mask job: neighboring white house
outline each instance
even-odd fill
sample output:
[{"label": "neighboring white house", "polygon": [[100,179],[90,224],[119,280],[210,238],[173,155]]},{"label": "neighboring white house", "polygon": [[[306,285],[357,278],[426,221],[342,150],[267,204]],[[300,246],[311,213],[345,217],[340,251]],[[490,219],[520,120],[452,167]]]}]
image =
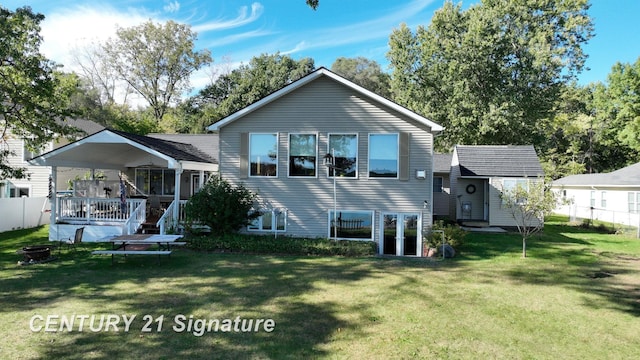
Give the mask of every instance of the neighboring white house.
[{"label": "neighboring white house", "polygon": [[534,147],[530,145],[457,145],[454,150],[451,163],[450,184],[451,190],[449,210],[451,218],[461,223],[474,224],[503,227],[515,227],[516,223],[508,210],[504,208],[500,196],[502,190],[513,188],[519,184],[525,184],[529,181],[543,177],[544,173],[541,166]]},{"label": "neighboring white house", "polygon": [[[381,254],[409,256],[422,256],[422,235],[431,228],[433,212],[433,137],[443,130],[441,126],[350,81],[324,68],[320,69],[210,126],[208,130],[220,132],[220,175],[234,184],[242,184],[259,195],[263,203],[263,216],[248,227],[247,231],[295,236],[334,238],[377,242]],[[334,167],[324,166],[325,159]]]},{"label": "neighboring white house", "polygon": [[[0,145],[10,150],[15,154],[8,157],[8,164],[15,168],[26,168],[29,176],[23,179],[12,179],[14,178],[0,180],[0,198],[27,197],[44,197],[49,196],[49,181],[51,174],[51,167],[33,166],[28,161],[39,154],[50,151],[68,144],[70,141],[65,138],[58,138],[47,143],[37,154],[27,149],[24,139],[14,136],[9,131],[7,135]],[[94,122],[81,119],[69,119],[64,123],[71,127],[77,128],[80,132],[78,138],[83,136],[92,134],[105,128]],[[68,169],[59,169],[57,189],[65,189],[69,179],[73,179],[80,174],[77,169],[66,168]]]},{"label": "neighboring white house", "polygon": [[569,203],[560,206],[555,210],[559,213],[568,215],[574,218],[598,220],[639,227],[640,221],[640,162],[609,173],[586,174],[572,175],[554,181],[552,187],[564,199]]}]

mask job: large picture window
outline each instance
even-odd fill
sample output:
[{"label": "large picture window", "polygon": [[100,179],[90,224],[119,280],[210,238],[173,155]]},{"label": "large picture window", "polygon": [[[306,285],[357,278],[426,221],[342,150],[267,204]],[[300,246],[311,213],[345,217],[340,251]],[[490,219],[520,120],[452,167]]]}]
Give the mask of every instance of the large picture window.
[{"label": "large picture window", "polygon": [[278,151],[277,134],[273,133],[268,134],[250,134],[249,147],[250,176],[277,176],[277,164],[278,160],[277,155]]},{"label": "large picture window", "polygon": [[334,238],[337,230],[337,238],[341,239],[358,240],[373,240],[373,211],[350,211],[338,210],[334,219],[334,210],[329,210],[329,231],[328,238]]},{"label": "large picture window", "polygon": [[[347,177],[356,178],[358,171],[357,163],[358,157],[357,151],[358,145],[358,139],[357,134],[329,134],[328,148],[328,152],[334,156],[335,162],[335,166],[337,169],[337,175],[340,177]],[[330,177],[334,176],[334,169],[329,167],[329,175]]]},{"label": "large picture window", "polygon": [[369,134],[369,177],[398,178],[399,151],[398,143],[399,145],[398,134]]},{"label": "large picture window", "polygon": [[175,195],[175,170],[155,169],[136,169],[135,171],[136,187],[145,194],[150,195]]},{"label": "large picture window", "polygon": [[317,138],[316,134],[289,134],[289,176],[296,177],[315,177],[317,168]]}]

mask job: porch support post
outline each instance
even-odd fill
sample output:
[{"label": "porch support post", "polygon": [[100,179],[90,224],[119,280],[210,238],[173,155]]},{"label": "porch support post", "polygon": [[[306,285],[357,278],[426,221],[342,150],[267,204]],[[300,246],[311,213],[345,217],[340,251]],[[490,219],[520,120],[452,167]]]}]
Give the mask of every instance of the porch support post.
[{"label": "porch support post", "polygon": [[198,190],[202,189],[204,185],[205,180],[204,175],[205,177],[205,172],[204,170],[200,170],[199,175],[199,185]]},{"label": "porch support post", "polygon": [[175,169],[175,171],[174,201],[173,214],[173,220],[174,224],[177,224],[179,217],[179,205],[181,189],[180,187],[181,185],[181,178],[183,171],[182,167],[181,166]]}]

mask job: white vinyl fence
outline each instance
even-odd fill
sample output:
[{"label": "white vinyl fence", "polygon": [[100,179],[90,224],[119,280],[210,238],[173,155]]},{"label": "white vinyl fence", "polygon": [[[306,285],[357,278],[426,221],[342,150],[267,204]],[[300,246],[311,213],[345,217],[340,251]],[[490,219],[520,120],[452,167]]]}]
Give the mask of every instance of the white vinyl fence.
[{"label": "white vinyl fence", "polygon": [[27,228],[31,228],[50,223],[50,203],[48,197],[24,197],[20,198],[0,198],[0,232]]}]

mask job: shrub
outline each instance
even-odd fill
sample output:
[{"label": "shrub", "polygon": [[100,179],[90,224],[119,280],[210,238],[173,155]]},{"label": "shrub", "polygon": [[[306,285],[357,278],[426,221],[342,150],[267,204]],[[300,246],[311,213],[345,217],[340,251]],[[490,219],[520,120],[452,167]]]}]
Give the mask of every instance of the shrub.
[{"label": "shrub", "polygon": [[[455,224],[445,224],[445,222],[441,220],[438,221],[434,222],[432,230],[443,230],[444,234],[445,242],[457,250],[463,243],[464,239],[468,233]],[[442,246],[442,236],[440,232],[436,233],[432,232],[427,238],[428,247],[439,248]]]},{"label": "shrub", "polygon": [[198,192],[191,197],[185,206],[185,214],[187,219],[187,223],[199,223],[203,225],[207,225],[213,233],[226,234],[236,232],[241,228],[247,225],[254,219],[260,216],[259,212],[253,210],[258,196],[246,188],[242,185],[234,186],[219,176],[213,176],[209,180]]},{"label": "shrub", "polygon": [[377,246],[374,242],[368,241],[346,241],[348,240],[335,241],[327,239],[313,239],[286,237],[281,237],[275,238],[269,235],[226,234],[219,236],[210,235],[208,236],[195,236],[187,238],[188,246],[196,250],[205,251],[275,254],[304,255],[341,256],[353,257],[370,256],[377,254]]}]

